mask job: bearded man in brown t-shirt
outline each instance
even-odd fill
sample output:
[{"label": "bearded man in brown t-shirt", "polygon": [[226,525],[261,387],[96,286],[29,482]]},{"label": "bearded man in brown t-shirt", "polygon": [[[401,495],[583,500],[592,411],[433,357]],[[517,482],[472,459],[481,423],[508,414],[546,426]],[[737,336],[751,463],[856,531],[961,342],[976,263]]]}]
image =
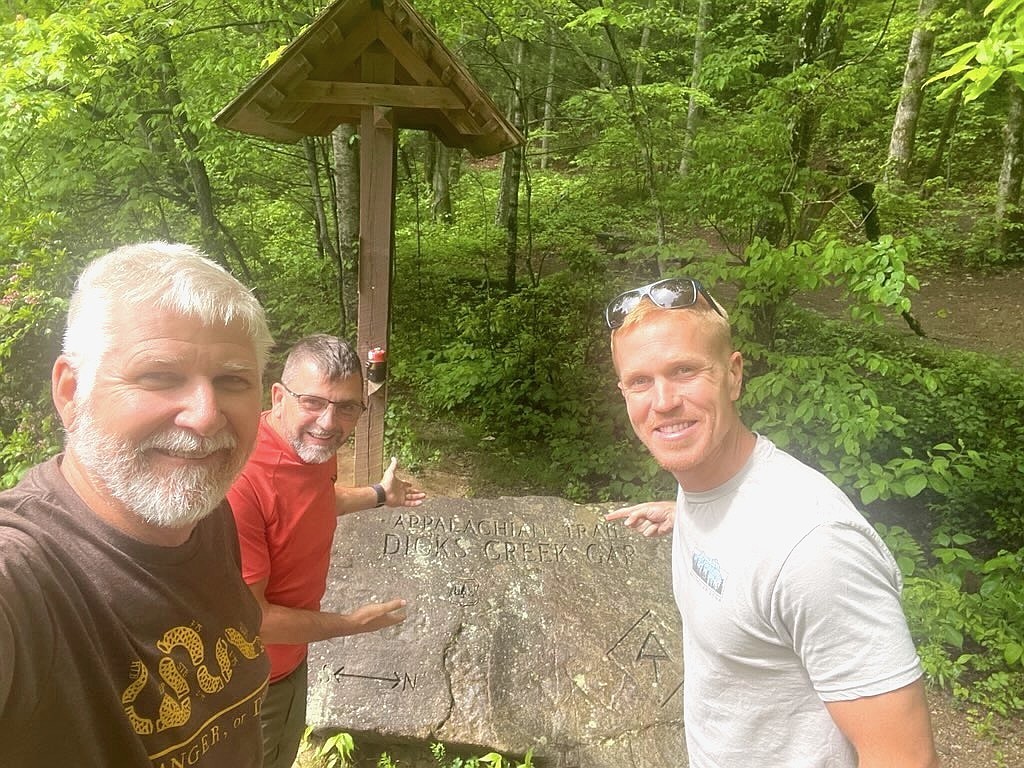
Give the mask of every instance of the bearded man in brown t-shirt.
[{"label": "bearded man in brown t-shirt", "polygon": [[253,446],[260,409],[262,372],[271,341],[262,309],[248,290],[221,268],[187,246],[149,243],[119,249],[93,262],[81,276],[71,301],[62,352],[52,370],[52,397],[67,436],[64,453],[30,470],[14,489],[0,494],[0,765],[10,768],[53,765],[130,768],[134,766],[259,767],[263,755],[258,717],[270,668],[258,634],[261,611],[240,576],[238,546],[232,515],[222,498]]}]

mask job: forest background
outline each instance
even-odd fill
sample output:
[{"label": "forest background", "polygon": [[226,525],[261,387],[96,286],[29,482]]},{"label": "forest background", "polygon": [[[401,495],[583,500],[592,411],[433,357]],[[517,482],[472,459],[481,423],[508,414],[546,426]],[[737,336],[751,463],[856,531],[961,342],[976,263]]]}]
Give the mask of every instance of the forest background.
[{"label": "forest background", "polygon": [[[906,576],[905,604],[929,679],[985,714],[1018,715],[1024,707],[1024,390],[1021,359],[958,351],[930,343],[914,311],[915,274],[934,269],[995,270],[1024,262],[1020,192],[1024,165],[1024,0],[918,0],[416,0],[417,7],[528,139],[499,158],[470,158],[417,131],[400,134],[387,441],[410,469],[473,455],[481,481],[579,500],[641,500],[671,496],[672,484],[634,440],[612,375],[601,308],[617,291],[676,273],[701,278],[730,310],[749,369],[741,408],[749,425],[832,477],[858,502],[892,547]],[[119,244],[155,238],[195,243],[252,287],[268,310],[280,349],[313,330],[354,336],[358,234],[358,137],[351,126],[288,146],[218,130],[211,120],[316,15],[318,5],[263,0],[2,0],[0,18],[0,485],[11,486],[25,468],[59,450],[61,435],[49,402],[48,383],[74,278],[87,260]],[[822,289],[840,292],[847,310],[837,321],[804,309],[801,297]]]}]

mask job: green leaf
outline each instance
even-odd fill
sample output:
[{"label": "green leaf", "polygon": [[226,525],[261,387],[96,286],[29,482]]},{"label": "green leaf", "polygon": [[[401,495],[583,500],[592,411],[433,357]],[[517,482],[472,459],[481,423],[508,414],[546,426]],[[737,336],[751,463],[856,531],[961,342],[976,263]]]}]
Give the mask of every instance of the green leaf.
[{"label": "green leaf", "polygon": [[1014,665],[1024,661],[1024,646],[1016,642],[1010,642],[1003,648],[1003,655],[1005,660],[1008,665]]},{"label": "green leaf", "polygon": [[907,478],[904,482],[904,487],[906,495],[911,498],[915,497],[928,486],[928,482],[926,476],[922,474],[916,474]]},{"label": "green leaf", "polygon": [[899,569],[905,576],[909,576],[913,575],[916,568],[916,562],[911,558],[904,555],[896,558]]},{"label": "green leaf", "polygon": [[943,633],[943,641],[948,645],[958,648],[962,648],[964,641],[964,636],[960,631],[952,627],[945,627]]},{"label": "green leaf", "polygon": [[869,505],[879,498],[879,492],[876,486],[872,484],[861,489],[860,494],[860,498],[863,505]]}]

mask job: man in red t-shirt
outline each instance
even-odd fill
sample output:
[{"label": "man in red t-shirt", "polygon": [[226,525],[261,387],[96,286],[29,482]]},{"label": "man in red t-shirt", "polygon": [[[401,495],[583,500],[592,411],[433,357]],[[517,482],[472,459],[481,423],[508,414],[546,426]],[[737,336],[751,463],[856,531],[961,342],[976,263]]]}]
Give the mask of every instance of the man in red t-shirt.
[{"label": "man in red t-shirt", "polygon": [[361,361],[346,341],[320,333],[300,340],[289,352],[280,381],[272,385],[272,408],[262,414],[255,450],[227,496],[235,516],[241,547],[243,577],[264,610],[260,634],[271,660],[271,682],[261,713],[264,744],[264,768],[288,768],[292,765],[305,725],[308,642],[378,630],[404,621],[404,599],[364,605],[347,614],[321,611],[337,515],[380,506],[419,506],[426,494],[395,476],[397,462],[394,458],[378,484],[366,487],[336,487],[336,452],[351,433],[364,409]]}]

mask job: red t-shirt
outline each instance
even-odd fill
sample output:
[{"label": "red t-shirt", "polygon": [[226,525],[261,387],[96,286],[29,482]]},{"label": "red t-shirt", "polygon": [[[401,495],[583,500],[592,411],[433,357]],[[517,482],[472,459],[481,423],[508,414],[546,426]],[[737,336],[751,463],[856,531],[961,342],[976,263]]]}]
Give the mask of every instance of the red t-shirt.
[{"label": "red t-shirt", "polygon": [[[267,422],[269,412],[263,412],[255,450],[227,496],[235,517],[241,548],[243,579],[249,584],[267,579],[265,597],[270,604],[318,611],[324,593],[337,517],[335,495],[336,463],[308,464],[302,462],[294,450]],[[271,661],[271,683],[295,671],[307,654],[307,644],[267,644],[266,649]]]}]

